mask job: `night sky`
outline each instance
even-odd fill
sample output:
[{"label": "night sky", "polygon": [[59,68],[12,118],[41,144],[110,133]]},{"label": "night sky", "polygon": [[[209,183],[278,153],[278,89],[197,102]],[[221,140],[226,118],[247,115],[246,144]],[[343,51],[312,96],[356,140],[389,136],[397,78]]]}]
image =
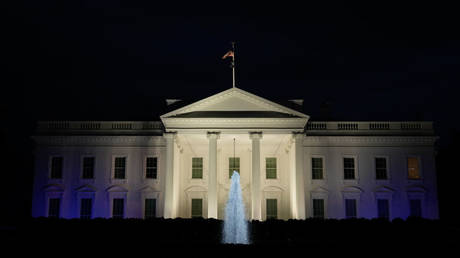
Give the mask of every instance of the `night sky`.
[{"label": "night sky", "polygon": [[[457,26],[460,22],[455,8],[438,2],[426,6],[420,3],[403,5],[384,2],[379,4],[320,1],[325,4],[313,4],[302,0],[302,5],[285,2],[281,5],[267,2],[249,4],[228,1],[220,5],[175,1],[168,4],[160,4],[156,1],[45,1],[16,1],[4,10],[6,19],[1,29],[3,74],[1,101],[2,133],[1,144],[6,146],[7,156],[2,158],[21,163],[26,175],[31,175],[32,142],[31,138],[36,120],[158,120],[163,111],[165,98],[203,98],[230,88],[232,84],[229,62],[220,58],[230,49],[230,41],[236,41],[237,87],[271,100],[305,99],[303,112],[318,122],[322,117],[321,106],[328,103],[331,120],[393,120],[398,121],[433,120],[441,146],[447,146],[460,125],[456,112],[459,108],[457,89],[460,79],[460,39]],[[20,182],[23,175],[14,175]]]}]

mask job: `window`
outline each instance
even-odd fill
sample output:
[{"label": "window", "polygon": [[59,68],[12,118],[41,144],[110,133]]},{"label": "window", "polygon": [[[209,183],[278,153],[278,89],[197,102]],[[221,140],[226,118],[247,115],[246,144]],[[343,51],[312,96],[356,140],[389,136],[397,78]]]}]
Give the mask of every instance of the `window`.
[{"label": "window", "polygon": [[114,178],[117,179],[125,179],[126,163],[126,157],[116,157],[114,163],[115,163],[114,170]]},{"label": "window", "polygon": [[378,199],[377,202],[377,209],[378,217],[381,218],[389,219],[389,200],[385,199]]},{"label": "window", "polygon": [[156,216],[156,199],[145,199],[145,212],[144,216],[146,219],[151,218],[155,218]]},{"label": "window", "polygon": [[316,218],[324,218],[324,200],[322,199],[313,199],[313,217]]},{"label": "window", "polygon": [[84,157],[83,160],[83,165],[82,178],[85,179],[90,179],[94,178],[94,170],[95,158],[93,157]]},{"label": "window", "polygon": [[376,158],[375,159],[376,175],[376,179],[379,180],[383,180],[387,179],[387,162],[386,158],[380,157]]},{"label": "window", "polygon": [[421,199],[411,199],[409,205],[410,203],[410,216],[419,217],[423,216],[422,215]]},{"label": "window", "polygon": [[419,163],[418,158],[414,157],[409,157],[408,160],[408,178],[411,179],[420,179]]},{"label": "window", "polygon": [[346,218],[356,218],[357,216],[357,210],[356,203],[356,199],[345,199],[345,213]]},{"label": "window", "polygon": [[147,157],[146,160],[146,178],[151,179],[156,179],[157,177],[157,157]]},{"label": "window", "polygon": [[59,218],[60,214],[60,198],[50,198],[49,201],[48,217],[55,218]]},{"label": "window", "polygon": [[115,198],[114,200],[113,198],[113,204],[112,217],[115,218],[123,218],[124,216],[124,199],[119,198]]},{"label": "window", "polygon": [[92,199],[88,198],[83,198],[82,200],[81,198],[80,216],[81,219],[90,219],[92,214]]},{"label": "window", "polygon": [[354,158],[345,158],[343,159],[344,169],[344,179],[355,179],[355,162]]},{"label": "window", "polygon": [[195,179],[202,179],[203,177],[203,158],[201,157],[193,157],[192,160],[192,178]]},{"label": "window", "polygon": [[229,160],[229,179],[232,176],[234,171],[237,171],[240,175],[240,158],[238,157],[230,157]]},{"label": "window", "polygon": [[192,209],[191,214],[192,218],[202,217],[202,199],[192,199]]},{"label": "window", "polygon": [[275,157],[269,157],[271,158],[266,158],[266,179],[276,179],[277,177],[277,161]]},{"label": "window", "polygon": [[62,179],[63,163],[63,157],[52,157],[51,164],[51,170],[50,177],[53,179]]},{"label": "window", "polygon": [[312,179],[319,179],[319,180],[323,179],[323,159],[321,158],[312,158]]},{"label": "window", "polygon": [[277,199],[266,199],[266,218],[269,219],[277,219]]}]

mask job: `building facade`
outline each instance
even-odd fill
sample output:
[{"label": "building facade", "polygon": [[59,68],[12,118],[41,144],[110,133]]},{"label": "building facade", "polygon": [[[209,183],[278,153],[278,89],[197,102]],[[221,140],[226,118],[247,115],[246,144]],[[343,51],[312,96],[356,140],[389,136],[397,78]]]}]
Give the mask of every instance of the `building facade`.
[{"label": "building facade", "polygon": [[237,88],[232,88],[160,116],[161,121],[143,122],[137,121],[39,121],[37,135],[33,137],[37,144],[36,154],[33,205],[33,216],[73,218],[119,217],[123,218],[176,217],[199,217],[223,219],[230,183],[230,177],[234,170],[239,172],[247,218],[251,220],[281,219],[377,217],[392,218],[414,216],[435,219],[438,215],[434,146],[436,139],[431,122],[310,122],[307,115]]}]

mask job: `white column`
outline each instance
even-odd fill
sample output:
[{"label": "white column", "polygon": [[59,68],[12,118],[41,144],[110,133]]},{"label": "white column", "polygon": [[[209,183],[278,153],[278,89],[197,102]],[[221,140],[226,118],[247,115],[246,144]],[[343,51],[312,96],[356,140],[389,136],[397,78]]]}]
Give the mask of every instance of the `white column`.
[{"label": "white column", "polygon": [[252,201],[252,220],[262,220],[261,211],[261,195],[260,182],[261,178],[260,169],[260,139],[262,139],[262,132],[253,132],[249,134],[252,141],[252,183],[251,187]]},{"label": "white column", "polygon": [[209,140],[209,165],[208,188],[208,218],[212,218],[217,219],[218,217],[218,210],[217,187],[217,139],[219,139],[219,132],[207,132],[207,136]]},{"label": "white column", "polygon": [[174,197],[174,184],[173,186],[174,180],[174,145],[175,133],[164,133],[163,136],[166,140],[166,154],[165,175],[165,179],[164,202],[164,218],[173,218],[173,214],[174,204],[173,205]]},{"label": "white column", "polygon": [[304,133],[294,133],[293,138],[294,142],[293,143],[294,146],[292,147],[295,152],[294,156],[295,182],[295,189],[297,213],[297,219],[306,219],[305,200],[304,174],[304,152],[303,145]]}]

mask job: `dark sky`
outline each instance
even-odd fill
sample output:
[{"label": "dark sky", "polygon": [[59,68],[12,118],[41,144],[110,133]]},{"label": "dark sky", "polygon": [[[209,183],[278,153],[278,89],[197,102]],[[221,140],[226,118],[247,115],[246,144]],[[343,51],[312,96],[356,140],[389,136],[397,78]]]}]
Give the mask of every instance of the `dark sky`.
[{"label": "dark sky", "polygon": [[[459,121],[452,116],[459,106],[455,89],[460,81],[460,51],[457,14],[454,7],[433,2],[429,5],[413,4],[358,4],[324,1],[321,5],[302,0],[303,5],[281,2],[277,4],[228,2],[220,6],[176,1],[162,5],[156,1],[17,1],[5,10],[7,21],[2,31],[4,47],[2,60],[6,65],[1,105],[7,121],[29,126],[39,119],[87,120],[157,120],[165,98],[201,98],[231,88],[231,72],[228,61],[220,59],[229,48],[231,41],[237,41],[237,87],[272,100],[299,98],[305,99],[304,112],[314,120],[320,120],[320,104],[329,101],[333,118],[339,120],[434,120],[438,134],[446,140],[452,128],[459,128]],[[16,130],[10,126],[7,130]]]}]

